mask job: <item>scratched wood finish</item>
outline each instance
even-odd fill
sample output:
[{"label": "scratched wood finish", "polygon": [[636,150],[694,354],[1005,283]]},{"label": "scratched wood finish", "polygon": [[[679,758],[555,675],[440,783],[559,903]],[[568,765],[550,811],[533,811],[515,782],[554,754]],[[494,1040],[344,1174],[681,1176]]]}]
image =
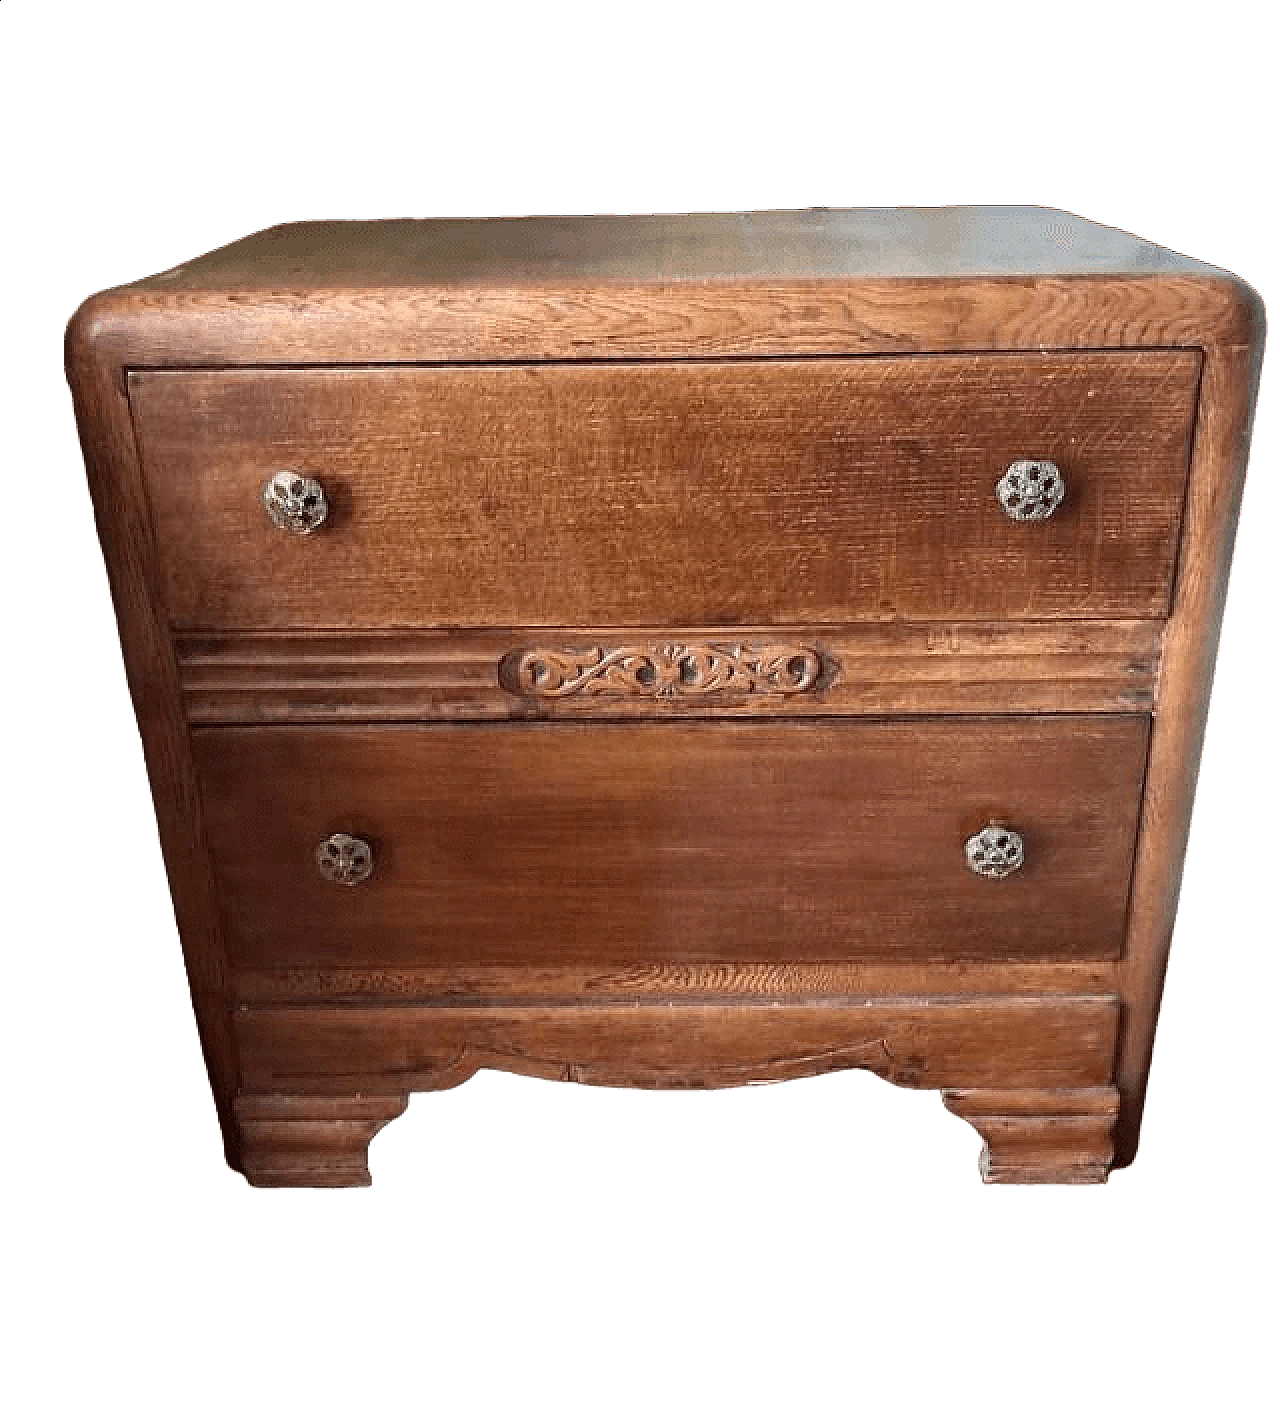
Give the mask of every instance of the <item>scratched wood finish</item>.
[{"label": "scratched wood finish", "polygon": [[[1158,676],[1161,626],[1157,621],[1122,620],[1024,624],[869,624],[841,629],[629,632],[605,629],[569,632],[522,629],[183,635],[175,639],[184,703],[189,721],[200,724],[463,719],[650,718],[757,716],[1134,712],[1151,710]],[[814,686],[798,692],[686,689],[673,697],[622,691],[549,697],[502,685],[503,661],[557,648],[652,656],[674,646],[758,649],[778,644],[812,650],[822,663]]]},{"label": "scratched wood finish", "polygon": [[[1082,959],[1114,957],[1120,951],[1146,749],[1146,718],[858,723],[474,727],[278,727],[195,731],[194,742],[233,958],[237,965],[503,963],[551,959],[568,964],[654,961],[821,960],[859,956]],[[1026,837],[1027,865],[1003,882],[977,877],[965,866],[963,842],[991,820],[1006,820]],[[376,874],[358,889],[340,888],[319,878],[313,854],[319,840],[332,831],[355,832],[374,846]]]},{"label": "scratched wood finish", "polygon": [[[739,364],[136,373],[129,384],[173,627],[182,630],[509,624],[695,625],[811,623],[861,618],[974,619],[1157,616],[1167,610],[1199,368],[1196,352],[1131,352],[1091,355],[888,358]],[[993,492],[1010,462],[1026,457],[1056,461],[1068,479],[1067,499],[1047,523],[1009,521]],[[272,526],[259,501],[263,482],[285,468],[319,479],[331,501],[328,521],[302,539]]]}]

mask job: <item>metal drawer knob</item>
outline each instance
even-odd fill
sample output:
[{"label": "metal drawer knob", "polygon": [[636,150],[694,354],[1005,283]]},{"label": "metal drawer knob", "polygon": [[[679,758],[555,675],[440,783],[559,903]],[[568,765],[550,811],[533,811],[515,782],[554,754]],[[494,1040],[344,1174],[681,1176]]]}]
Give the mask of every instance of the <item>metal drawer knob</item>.
[{"label": "metal drawer knob", "polygon": [[1002,879],[1017,871],[1024,864],[1024,846],[1021,834],[993,823],[965,841],[965,854],[968,868],[977,875],[992,879]]},{"label": "metal drawer knob", "polygon": [[323,488],[318,481],[285,469],[273,475],[265,484],[262,491],[262,502],[269,518],[276,527],[293,534],[309,535],[323,524],[328,514],[328,504]]},{"label": "metal drawer knob", "polygon": [[321,874],[325,879],[344,886],[356,886],[369,878],[373,871],[373,855],[368,843],[362,839],[345,833],[334,833],[322,841],[316,849],[316,861]]},{"label": "metal drawer knob", "polygon": [[1048,519],[1065,498],[1065,483],[1060,469],[1051,461],[1020,460],[1012,463],[996,485],[995,494],[1007,516],[1017,522],[1036,522]]}]

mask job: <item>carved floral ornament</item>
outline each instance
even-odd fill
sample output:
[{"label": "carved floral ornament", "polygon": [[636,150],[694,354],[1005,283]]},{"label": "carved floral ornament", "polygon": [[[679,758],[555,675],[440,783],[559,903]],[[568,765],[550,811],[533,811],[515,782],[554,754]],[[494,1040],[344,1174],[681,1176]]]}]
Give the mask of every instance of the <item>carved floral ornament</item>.
[{"label": "carved floral ornament", "polygon": [[796,645],[706,644],[665,643],[658,645],[635,645],[537,649],[509,655],[501,667],[502,685],[518,693],[551,699],[590,697],[673,700],[721,695],[791,695],[815,690],[822,675],[822,657],[812,649]]}]

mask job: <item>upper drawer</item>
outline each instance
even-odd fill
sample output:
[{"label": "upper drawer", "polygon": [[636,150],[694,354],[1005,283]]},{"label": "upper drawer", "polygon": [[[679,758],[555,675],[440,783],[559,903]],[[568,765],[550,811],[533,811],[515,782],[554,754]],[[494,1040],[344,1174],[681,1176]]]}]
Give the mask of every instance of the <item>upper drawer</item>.
[{"label": "upper drawer", "polygon": [[[180,630],[457,625],[799,624],[864,619],[1013,619],[1162,615],[1168,606],[1199,374],[1198,351],[1139,351],[919,356],[720,363],[132,372],[128,380],[173,626]],[[1016,459],[1052,459],[1065,477],[1066,497],[1048,521],[1011,521],[994,495],[996,483]],[[312,536],[292,535],[272,525],[260,500],[265,480],[284,468],[321,481],[329,516]]]}]

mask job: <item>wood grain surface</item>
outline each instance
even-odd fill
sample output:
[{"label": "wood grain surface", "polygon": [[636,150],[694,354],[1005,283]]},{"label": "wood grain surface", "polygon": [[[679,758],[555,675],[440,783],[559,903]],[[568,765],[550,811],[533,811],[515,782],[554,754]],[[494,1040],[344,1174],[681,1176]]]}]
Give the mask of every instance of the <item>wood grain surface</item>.
[{"label": "wood grain surface", "polygon": [[485,1067],[589,1084],[674,1088],[750,1084],[844,1069],[868,1069],[895,1083],[919,1087],[1025,1088],[1105,1086],[1112,1071],[1119,1007],[1112,996],[886,1000],[751,1008],[708,1005],[686,1007],[382,1008],[241,1009],[235,1018],[242,1048],[245,1088],[256,1092],[351,1088],[379,1093],[453,1087]]},{"label": "wood grain surface", "polygon": [[1262,359],[1261,334],[1253,346],[1242,350],[1216,349],[1207,354],[1173,612],[1166,631],[1158,708],[1153,725],[1149,774],[1145,792],[1125,959],[1120,973],[1127,1006],[1117,1074],[1122,1100],[1116,1135],[1116,1163],[1124,1167],[1135,1157],[1162,991],[1177,906],[1241,499]]},{"label": "wood grain surface", "polygon": [[[1162,626],[1158,620],[1083,620],[1051,623],[864,624],[799,632],[774,629],[626,631],[492,630],[310,631],[246,634],[186,634],[175,639],[186,715],[194,724],[621,717],[660,719],[746,715],[786,716],[1149,711],[1155,702]],[[684,687],[676,694],[659,694],[655,687],[598,689],[554,697],[503,684],[504,663],[566,650],[579,657],[662,658],[674,648],[711,648],[738,656],[744,647],[758,654],[775,649],[809,649],[820,662],[814,685],[798,690]]]},{"label": "wood grain surface", "polygon": [[[1099,959],[1120,953],[1149,724],[1143,716],[1067,720],[772,723],[378,727],[273,727],[195,731],[194,744],[234,961],[241,967],[539,962],[590,963],[846,959],[854,957]],[[991,820],[1006,820],[1026,837],[1027,865],[1003,882],[979,878],[965,866],[964,841]],[[356,890],[325,883],[315,870],[314,847],[332,831],[355,833],[375,848],[376,874]]]},{"label": "wood grain surface", "polygon": [[962,207],[903,211],[834,210],[620,219],[334,222],[275,228],[146,281],[91,298],[73,324],[73,335],[119,366],[162,366],[697,357],[1153,346],[1246,346],[1261,340],[1264,314],[1257,293],[1231,274],[1058,210]]},{"label": "wood grain surface", "polygon": [[206,1062],[228,1163],[239,1168],[239,1133],[231,1108],[239,1077],[231,1014],[228,958],[207,847],[171,637],[156,587],[160,574],[122,373],[93,343],[68,330],[66,363],[96,522],[118,626],[127,679],[139,730],[201,1046]]},{"label": "wood grain surface", "polygon": [[[1104,1061],[1116,1020],[1099,1007],[1039,1005],[1029,1026],[1025,1008],[972,1003],[962,1008],[883,1006],[850,1022],[837,1011],[828,1025],[864,1041],[749,1064],[715,1063],[667,1043],[646,1070],[637,1062],[557,1061],[547,1057],[614,1053],[625,1044],[638,1059],[654,1055],[650,1043],[665,1030],[660,1020],[577,1018],[539,1019],[530,1038],[528,1019],[486,1016],[443,1019],[446,1027],[424,1025],[422,1016],[357,1018],[354,1031],[365,1045],[394,1040],[399,1061],[419,1068],[407,1073],[374,1072],[377,1080],[419,1088],[452,1086],[485,1066],[577,1082],[672,1088],[749,1083],[856,1068],[872,1070],[899,1084],[919,1086],[965,1065],[967,1027],[977,1022],[993,1040],[1021,1038],[1033,1046],[1049,1045],[1066,1065]],[[985,1140],[979,1167],[987,1183],[1104,1183],[1114,1156],[1113,1134],[1119,1098],[1113,1086],[1028,1088],[943,1090],[943,1105],[972,1124]],[[253,1186],[341,1187],[370,1185],[367,1152],[372,1137],[408,1107],[408,1091],[332,1093],[351,1076],[340,1072],[319,1092],[242,1092],[234,1099],[244,1173]],[[343,1033],[354,1030],[322,1012],[302,1019],[247,1019],[249,1044],[274,1067],[289,1060],[292,1038],[315,1036],[315,1056],[324,1064],[351,1065],[342,1047]],[[774,1027],[768,1050],[812,1047],[812,1031],[792,1017],[784,1030],[792,1039],[779,1045]],[[751,1027],[748,1054],[760,1055],[759,1028]],[[675,1025],[679,1034],[698,1020],[685,1018]],[[1045,1074],[1063,1079],[1062,1065]],[[720,1055],[734,1054],[722,1038]],[[439,1037],[454,1034],[442,1052]],[[717,1031],[734,1031],[718,1018]]]},{"label": "wood grain surface", "polygon": [[1074,962],[950,959],[910,962],[862,958],[848,961],[671,962],[666,964],[596,965],[523,962],[509,965],[460,963],[388,967],[316,966],[241,967],[232,972],[236,1002],[278,1006],[418,1003],[507,1005],[635,1002],[753,1004],[875,996],[1117,993],[1119,966],[1113,961]]},{"label": "wood grain surface", "polygon": [[241,1162],[246,1179],[254,1186],[348,1187],[369,1185],[368,1146],[375,1134],[408,1107],[407,1094],[373,1095],[254,1095],[241,1093],[235,1098],[234,1111],[242,1147]]},{"label": "wood grain surface", "polygon": [[[748,364],[137,373],[129,381],[172,625],[178,630],[455,625],[760,625],[874,619],[1010,619],[1159,616],[1168,608],[1200,358],[1189,351],[1074,355],[888,358]],[[1067,477],[1067,498],[1048,522],[1009,521],[993,493],[1008,465],[1019,458],[1053,459]],[[286,468],[320,480],[331,502],[328,521],[302,539],[273,527],[259,502],[264,481]]]},{"label": "wood grain surface", "polygon": [[1132,276],[994,276],[946,281],[906,278],[816,284],[801,280],[771,285],[725,281],[647,285],[444,286],[427,288],[333,289],[271,292],[126,289],[99,294],[85,303],[69,327],[70,338],[117,371],[146,368],[583,360],[681,359],[1162,347],[1248,346],[1260,341],[1264,326],[1263,305],[1250,287],[1226,275],[1210,277],[1156,274]]},{"label": "wood grain surface", "polygon": [[246,1085],[234,1101],[246,1177],[258,1186],[348,1186],[369,1184],[367,1152],[371,1137],[406,1108],[409,1091],[450,1088],[487,1068],[585,1084],[673,1089],[747,1085],[859,1068],[906,1087],[966,1086],[944,1092],[944,1104],[974,1124],[986,1141],[980,1167],[987,1182],[1103,1182],[1110,1162],[1117,1093],[1105,1083],[1114,1055],[1119,1009],[1115,997],[1032,998],[863,999],[859,1003],[727,1009],[720,1005],[683,1007],[399,1008],[241,1008],[237,1018]]},{"label": "wood grain surface", "polygon": [[[415,1089],[453,1084],[482,1065],[619,1085],[729,1084],[862,1065],[903,1084],[935,1084],[984,1137],[988,1181],[1097,1181],[1135,1154],[1212,676],[1264,337],[1262,301],[1234,276],[1055,210],[955,209],[572,220],[331,223],[279,228],[83,305],[67,330],[67,367],[204,1050],[230,1161],[260,1183],[366,1182],[368,1140]],[[256,499],[268,469],[300,465],[333,483],[332,531],[303,541],[272,533]],[[1067,470],[1068,501],[1043,528],[1005,523],[991,490],[1007,456],[1052,456]],[[960,865],[965,829],[1023,813],[1027,867],[1005,883],[980,882]],[[312,865],[319,835],[368,824],[376,877],[353,891],[323,884]]]}]

